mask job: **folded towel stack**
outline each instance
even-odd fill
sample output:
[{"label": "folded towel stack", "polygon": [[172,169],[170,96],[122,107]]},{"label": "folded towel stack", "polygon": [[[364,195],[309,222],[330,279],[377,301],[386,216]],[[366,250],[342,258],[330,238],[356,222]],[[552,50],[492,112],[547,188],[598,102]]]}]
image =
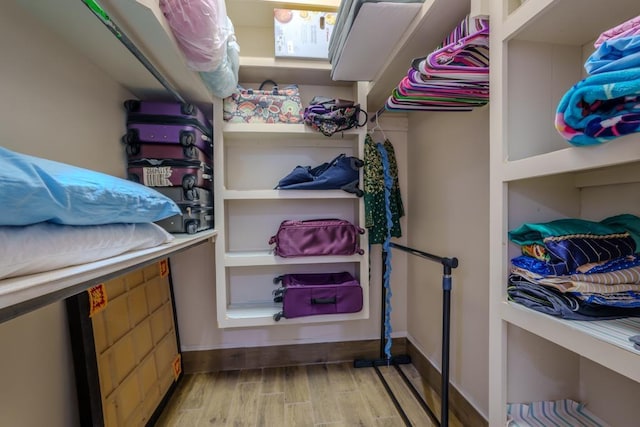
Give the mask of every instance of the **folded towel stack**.
[{"label": "folded towel stack", "polygon": [[562,98],[558,105],[555,118],[555,126],[559,133],[570,143],[577,146],[592,145],[603,143],[624,135],[640,131],[640,15],[601,34],[594,44],[596,50],[587,60],[584,65],[589,76],[575,84]]}]

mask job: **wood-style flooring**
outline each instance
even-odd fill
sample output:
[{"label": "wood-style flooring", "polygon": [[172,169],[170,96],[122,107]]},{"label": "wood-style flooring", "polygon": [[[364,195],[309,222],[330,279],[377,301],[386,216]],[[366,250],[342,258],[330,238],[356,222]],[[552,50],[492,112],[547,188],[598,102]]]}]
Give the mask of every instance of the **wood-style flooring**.
[{"label": "wood-style flooring", "polygon": [[[155,425],[173,427],[221,426],[280,427],[360,426],[367,427],[402,427],[406,425],[386,391],[374,368],[354,368],[352,362],[284,367],[239,370],[185,375],[159,419]],[[413,427],[428,427],[436,425],[425,412],[394,367],[380,366],[379,370],[385,378]],[[425,385],[418,372],[410,363],[400,367],[423,397],[439,420],[440,404],[437,394]],[[453,427],[462,427],[450,410],[449,425]]]}]

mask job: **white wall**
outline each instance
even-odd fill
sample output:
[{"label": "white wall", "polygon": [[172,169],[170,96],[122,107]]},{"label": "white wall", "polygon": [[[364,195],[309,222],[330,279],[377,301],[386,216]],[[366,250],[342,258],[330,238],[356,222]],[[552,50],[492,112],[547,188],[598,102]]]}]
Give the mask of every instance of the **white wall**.
[{"label": "white wall", "polygon": [[[124,128],[124,117],[121,104],[127,93],[90,63],[79,57],[53,35],[44,30],[12,2],[4,2],[0,14],[0,122],[0,145],[10,149],[90,168],[119,176],[124,176],[123,152],[119,140]],[[64,303],[56,303],[0,325],[0,375],[2,387],[0,393],[0,426],[27,426],[70,427],[78,424],[75,386]]]},{"label": "white wall", "polygon": [[[451,293],[450,380],[483,415],[488,415],[488,328],[489,286],[488,282],[489,168],[489,108],[485,107],[472,112],[417,112],[409,114],[408,155],[408,198],[410,202],[407,242],[411,247],[444,257],[458,257],[460,266],[452,271],[453,288]],[[409,338],[435,366],[441,367],[442,337],[442,265],[412,256],[408,261],[407,320]]]}]

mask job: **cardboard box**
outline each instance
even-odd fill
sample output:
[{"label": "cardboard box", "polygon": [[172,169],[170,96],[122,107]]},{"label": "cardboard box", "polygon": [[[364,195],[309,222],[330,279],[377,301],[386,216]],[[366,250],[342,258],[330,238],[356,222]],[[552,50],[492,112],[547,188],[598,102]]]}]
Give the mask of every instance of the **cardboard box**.
[{"label": "cardboard box", "polygon": [[283,9],[274,9],[275,56],[287,58],[328,59],[328,50],[329,42],[337,17],[335,12],[329,12]]}]

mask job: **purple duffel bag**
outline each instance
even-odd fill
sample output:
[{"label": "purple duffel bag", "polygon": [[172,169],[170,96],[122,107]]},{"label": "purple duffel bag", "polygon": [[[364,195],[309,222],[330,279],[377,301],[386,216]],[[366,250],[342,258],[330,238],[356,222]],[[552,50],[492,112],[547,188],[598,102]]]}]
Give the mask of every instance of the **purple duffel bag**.
[{"label": "purple duffel bag", "polygon": [[359,235],[364,234],[365,230],[345,220],[335,219],[315,219],[306,221],[286,220],[281,223],[276,234],[270,238],[269,245],[275,245],[274,251],[276,255],[283,257],[318,256],[327,255],[344,255],[365,254],[359,245]]},{"label": "purple duffel bag", "polygon": [[363,294],[361,285],[349,272],[335,273],[286,274],[273,279],[275,283],[281,282],[282,286],[274,292],[274,302],[282,302],[283,310],[274,315],[274,320],[278,321],[282,318],[292,318],[306,316],[327,314],[350,313],[361,311],[363,306]]}]

